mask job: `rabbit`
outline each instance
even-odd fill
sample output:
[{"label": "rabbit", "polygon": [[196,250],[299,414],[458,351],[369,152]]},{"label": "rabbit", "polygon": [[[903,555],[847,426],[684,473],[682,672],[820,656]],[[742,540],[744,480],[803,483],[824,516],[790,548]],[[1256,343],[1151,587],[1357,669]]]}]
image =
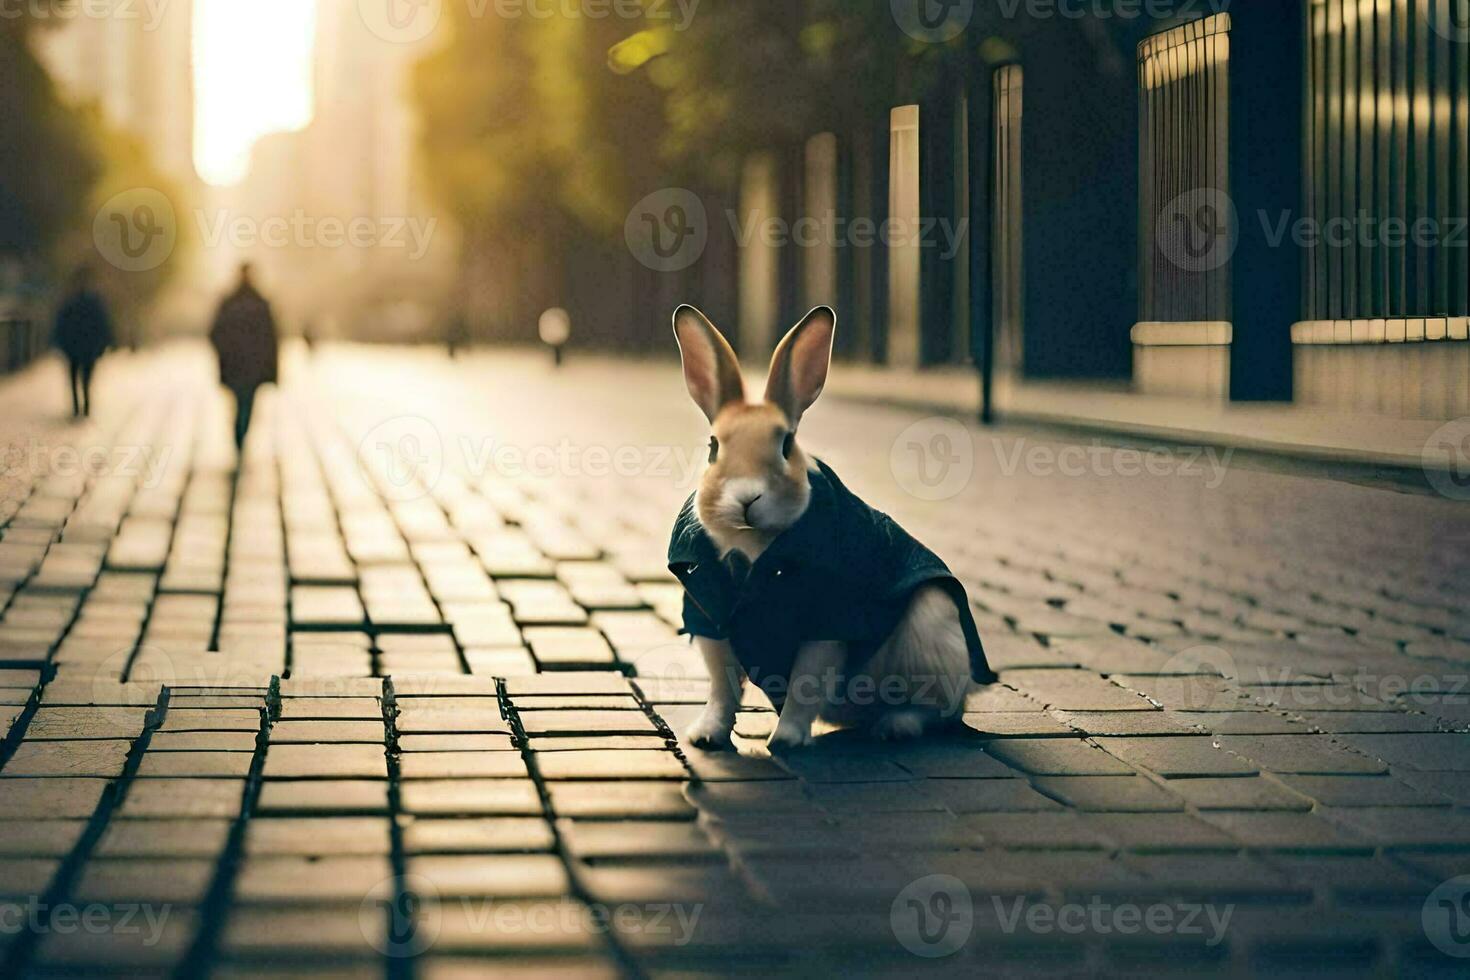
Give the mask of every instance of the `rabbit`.
[{"label": "rabbit", "polygon": [[706,707],[685,735],[694,747],[731,749],[733,724],[748,680],[757,683],[780,713],[767,747],[776,753],[811,745],[816,718],[844,726],[866,726],[880,739],[909,739],[958,718],[971,685],[994,683],[963,587],[941,560],[888,517],[854,496],[826,464],[805,454],[796,437],[801,422],[826,385],[837,318],[829,307],[815,307],[779,342],[771,361],[763,400],[747,403],[738,359],[726,339],[699,310],[685,304],[674,313],[673,324],[689,394],[711,424],[709,464],[676,521],[668,556],[670,569],[684,587],[684,629],[701,651],[711,681]]}]

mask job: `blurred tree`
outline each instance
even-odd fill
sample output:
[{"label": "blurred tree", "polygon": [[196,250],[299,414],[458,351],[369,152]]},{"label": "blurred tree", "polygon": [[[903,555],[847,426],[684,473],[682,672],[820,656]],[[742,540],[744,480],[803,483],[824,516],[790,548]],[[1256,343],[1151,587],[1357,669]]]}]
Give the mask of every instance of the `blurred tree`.
[{"label": "blurred tree", "polygon": [[170,198],[179,214],[185,212],[177,188],[170,187],[151,163],[147,146],[134,136],[107,125],[98,106],[68,106],[29,44],[33,33],[59,23],[56,18],[35,19],[20,8],[0,21],[0,220],[0,258],[6,258],[53,282],[66,276],[78,264],[89,261],[101,275],[103,287],[121,322],[128,323],[159,290],[177,264],[179,245],[163,265],[144,272],[122,272],[99,260],[92,237],[93,219],[102,204],[119,191],[141,187],[155,188]]},{"label": "blurred tree", "polygon": [[102,169],[83,118],[60,101],[55,85],[30,48],[29,38],[37,23],[24,13],[0,19],[0,170],[0,255],[29,262],[56,258],[53,252],[66,232],[88,221],[89,193]]}]

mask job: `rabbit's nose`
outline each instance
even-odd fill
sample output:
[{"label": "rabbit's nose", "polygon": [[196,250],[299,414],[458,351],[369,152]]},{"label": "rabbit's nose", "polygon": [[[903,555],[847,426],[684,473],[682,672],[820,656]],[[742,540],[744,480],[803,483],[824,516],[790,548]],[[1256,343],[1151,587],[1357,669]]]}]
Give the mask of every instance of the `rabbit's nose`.
[{"label": "rabbit's nose", "polygon": [[758,494],[750,498],[743,503],[743,511],[748,523],[750,514],[750,508],[764,495]]}]

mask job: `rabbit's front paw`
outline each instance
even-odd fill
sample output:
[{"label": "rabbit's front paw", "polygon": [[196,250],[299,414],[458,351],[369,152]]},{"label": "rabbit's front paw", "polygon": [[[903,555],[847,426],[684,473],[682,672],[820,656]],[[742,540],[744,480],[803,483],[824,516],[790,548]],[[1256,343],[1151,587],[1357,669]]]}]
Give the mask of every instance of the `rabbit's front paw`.
[{"label": "rabbit's front paw", "polygon": [[768,749],[773,753],[802,748],[813,745],[814,739],[809,722],[805,727],[783,721],[778,723],[777,727],[766,743]]},{"label": "rabbit's front paw", "polygon": [[695,747],[707,750],[727,750],[733,748],[732,737],[732,723],[724,714],[707,709],[700,717],[685,730],[685,740]]}]

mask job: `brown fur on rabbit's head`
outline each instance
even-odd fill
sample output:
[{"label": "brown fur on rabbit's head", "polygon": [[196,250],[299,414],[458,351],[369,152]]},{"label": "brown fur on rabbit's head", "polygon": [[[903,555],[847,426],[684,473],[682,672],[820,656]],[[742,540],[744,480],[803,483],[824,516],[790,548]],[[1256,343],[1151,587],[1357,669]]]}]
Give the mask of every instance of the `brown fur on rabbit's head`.
[{"label": "brown fur on rabbit's head", "polygon": [[696,495],[698,519],[723,553],[737,548],[754,561],[773,539],[803,516],[809,502],[808,462],[795,437],[802,416],[820,395],[829,371],[836,315],[829,307],[816,307],[788,332],[773,353],[763,401],[747,403],[738,359],[726,339],[699,310],[685,304],[674,313],[674,330],[681,353],[684,375],[691,397],[711,423],[710,458]]}]

